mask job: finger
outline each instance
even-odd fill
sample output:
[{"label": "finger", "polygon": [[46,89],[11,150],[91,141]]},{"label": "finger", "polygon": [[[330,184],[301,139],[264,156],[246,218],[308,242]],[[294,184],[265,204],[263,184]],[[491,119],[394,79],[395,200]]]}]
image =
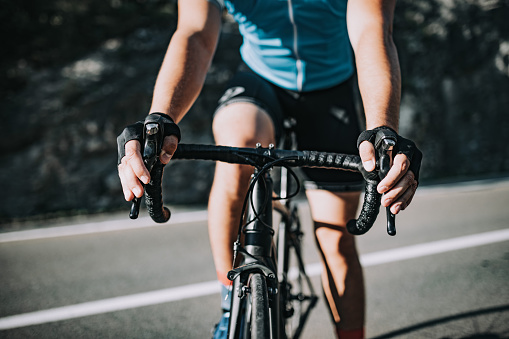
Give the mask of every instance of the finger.
[{"label": "finger", "polygon": [[406,209],[410,204],[415,194],[415,191],[412,185],[408,190],[407,190],[391,205],[390,209],[393,214],[397,214],[401,211]]},{"label": "finger", "polygon": [[133,195],[139,198],[143,195],[143,186],[138,178],[130,166],[126,162],[119,164],[119,172],[121,180],[122,185],[127,202],[133,199]]},{"label": "finger", "polygon": [[131,140],[125,144],[125,156],[122,160],[122,162],[126,161],[127,166],[129,166],[138,179],[142,181],[144,184],[148,184],[150,181],[150,174],[145,165],[142,158],[140,150],[141,150],[141,146],[139,142],[135,140]]},{"label": "finger", "polygon": [[167,164],[171,159],[174,153],[177,148],[178,143],[178,139],[175,135],[171,135],[164,138],[160,156],[160,160],[163,164]]},{"label": "finger", "polygon": [[359,154],[361,158],[363,165],[364,169],[369,172],[375,170],[376,163],[375,154],[375,150],[372,144],[368,141],[363,141],[359,146]]},{"label": "finger", "polygon": [[395,202],[400,200],[403,195],[409,190],[414,193],[417,187],[416,182],[414,178],[413,172],[409,172],[388,191],[384,195],[382,199],[382,206],[392,206]]},{"label": "finger", "polygon": [[121,164],[118,169],[120,170],[118,172],[121,183],[122,188],[125,200],[127,201],[131,201],[134,197],[134,195],[128,186],[127,186],[125,177],[123,173],[124,173],[124,170],[122,168],[123,165]]},{"label": "finger", "polygon": [[394,159],[391,167],[388,173],[384,179],[378,184],[377,189],[379,193],[385,193],[391,189],[405,176],[408,171],[409,166],[410,162],[406,156],[402,154],[397,154]]},{"label": "finger", "polygon": [[409,188],[413,186],[414,179],[413,172],[408,172],[405,176],[396,183],[390,190],[386,191],[382,199],[382,205],[386,207],[391,205],[393,203]]}]

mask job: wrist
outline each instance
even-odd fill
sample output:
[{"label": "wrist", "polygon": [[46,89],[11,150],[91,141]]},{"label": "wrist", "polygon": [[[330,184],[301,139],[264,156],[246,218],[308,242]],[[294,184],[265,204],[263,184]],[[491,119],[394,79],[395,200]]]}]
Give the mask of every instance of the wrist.
[{"label": "wrist", "polygon": [[162,117],[170,119],[173,123],[177,124],[176,120],[177,120],[176,118],[168,113],[160,112],[156,111],[152,111],[148,114],[151,115],[153,115],[151,114],[162,116]]},{"label": "wrist", "polygon": [[164,137],[172,135],[176,136],[179,143],[181,139],[181,132],[179,126],[175,122],[173,118],[168,114],[160,112],[151,112],[145,120],[145,124],[148,121],[154,122],[158,122],[163,128],[163,133],[162,133]]},{"label": "wrist", "polygon": [[386,125],[383,125],[376,127],[372,129],[371,130],[375,132],[376,132],[380,130],[388,130],[394,133],[398,134],[396,130],[396,129],[393,128]]}]

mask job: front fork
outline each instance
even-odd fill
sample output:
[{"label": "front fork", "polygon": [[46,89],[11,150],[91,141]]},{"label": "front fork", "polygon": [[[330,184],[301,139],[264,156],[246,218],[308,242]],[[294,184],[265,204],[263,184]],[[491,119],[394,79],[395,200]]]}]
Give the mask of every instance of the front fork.
[{"label": "front fork", "polygon": [[[273,242],[272,198],[273,184],[269,171],[266,171],[254,185],[252,196],[248,203],[247,224],[243,229],[245,244],[243,248],[237,241],[234,246],[235,258],[239,252],[244,255],[243,265],[232,269],[228,274],[228,279],[233,282],[230,324],[228,338],[240,337],[242,313],[246,298],[251,291],[249,287],[248,280],[252,273],[261,273],[266,279],[269,301],[269,308],[272,326],[272,339],[280,338],[280,311],[279,284],[275,268],[276,266]],[[253,178],[259,174],[256,168]]]}]

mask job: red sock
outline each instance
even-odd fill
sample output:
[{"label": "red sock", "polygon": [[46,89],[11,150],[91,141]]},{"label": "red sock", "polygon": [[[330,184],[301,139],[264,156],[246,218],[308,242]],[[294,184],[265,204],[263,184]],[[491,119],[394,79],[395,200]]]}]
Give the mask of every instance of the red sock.
[{"label": "red sock", "polygon": [[217,271],[216,270],[217,277],[220,283],[221,283],[225,286],[228,287],[232,285],[232,281],[230,281],[227,277],[227,275],[228,274]]},{"label": "red sock", "polygon": [[337,328],[336,327],[337,337],[339,339],[364,339],[364,328],[353,330],[344,330]]}]

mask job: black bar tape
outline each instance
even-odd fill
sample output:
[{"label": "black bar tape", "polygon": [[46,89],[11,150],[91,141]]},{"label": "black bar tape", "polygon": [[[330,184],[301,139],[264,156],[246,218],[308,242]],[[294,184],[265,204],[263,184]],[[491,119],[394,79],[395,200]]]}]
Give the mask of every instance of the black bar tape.
[{"label": "black bar tape", "polygon": [[336,168],[345,170],[358,171],[360,170],[361,161],[359,156],[350,155],[334,153],[323,152],[309,151],[303,151],[305,159],[301,166],[311,167]]},{"label": "black bar tape", "polygon": [[[217,161],[236,164],[253,164],[246,158],[237,153],[240,153],[241,148],[225,146],[204,145],[184,144],[180,144],[174,154],[172,158],[175,159],[200,160],[206,160]],[[246,149],[245,152],[251,155],[256,155],[256,149]]]},{"label": "black bar tape", "polygon": [[145,201],[147,208],[149,214],[154,221],[158,223],[163,223],[168,221],[171,215],[170,211],[163,206],[162,193],[162,177],[164,168],[164,164],[163,164],[158,160],[152,169],[151,174],[151,181],[145,187]]},{"label": "black bar tape", "polygon": [[365,188],[365,196],[362,208],[358,220],[350,220],[347,224],[347,229],[351,234],[356,235],[361,235],[366,233],[373,225],[378,215],[381,201],[381,194],[377,192],[377,185],[374,183],[367,182]]}]

